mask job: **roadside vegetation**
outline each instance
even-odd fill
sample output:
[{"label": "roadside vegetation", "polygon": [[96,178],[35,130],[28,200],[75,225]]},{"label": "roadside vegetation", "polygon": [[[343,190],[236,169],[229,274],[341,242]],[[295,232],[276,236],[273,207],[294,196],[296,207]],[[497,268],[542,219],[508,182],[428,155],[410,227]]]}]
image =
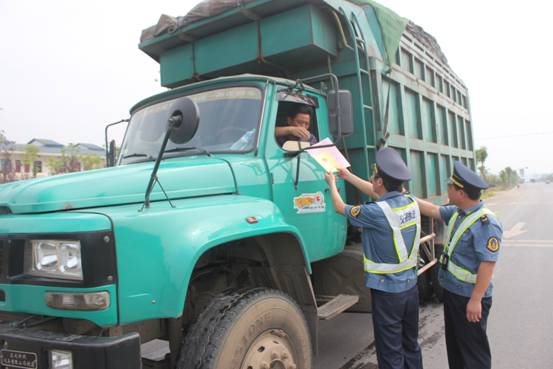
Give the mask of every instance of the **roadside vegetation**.
[{"label": "roadside vegetation", "polygon": [[475,150],[475,157],[477,165],[477,168],[480,174],[490,185],[490,189],[484,194],[484,198],[493,196],[496,191],[505,190],[513,188],[523,181],[518,172],[509,166],[501,170],[498,174],[492,173],[486,168],[485,163],[488,156],[487,148],[485,146]]}]

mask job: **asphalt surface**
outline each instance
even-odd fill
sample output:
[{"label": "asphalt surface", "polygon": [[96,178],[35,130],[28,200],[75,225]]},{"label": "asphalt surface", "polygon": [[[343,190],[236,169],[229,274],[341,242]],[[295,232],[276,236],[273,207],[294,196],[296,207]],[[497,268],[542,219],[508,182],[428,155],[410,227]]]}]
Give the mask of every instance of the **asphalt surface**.
[{"label": "asphalt surface", "polygon": [[[529,183],[509,191],[499,193],[485,203],[496,213],[504,227],[504,239],[494,278],[495,287],[492,307],[488,324],[488,331],[492,352],[493,369],[553,369],[553,184]],[[319,349],[314,368],[321,369],[378,369],[374,350],[371,318],[371,314],[343,314],[335,319],[320,324]],[[419,340],[423,351],[424,368],[429,369],[445,369],[447,365],[442,307],[439,303],[429,303],[421,307]]]}]

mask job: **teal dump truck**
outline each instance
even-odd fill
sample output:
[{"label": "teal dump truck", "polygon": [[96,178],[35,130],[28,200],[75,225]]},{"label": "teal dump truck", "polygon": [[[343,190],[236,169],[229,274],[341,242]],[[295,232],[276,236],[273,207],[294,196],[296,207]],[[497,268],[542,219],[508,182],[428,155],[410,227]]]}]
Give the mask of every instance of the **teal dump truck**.
[{"label": "teal dump truck", "polygon": [[[467,90],[462,81],[453,73],[434,38],[412,23],[371,1],[315,0],[277,0],[223,1],[209,0],[182,18],[161,17],[159,23],[143,32],[140,49],[160,64],[161,84],[169,90],[139,102],[132,109],[127,131],[117,159],[113,144],[106,155],[111,168],[6,184],[0,187],[0,366],[11,368],[103,369],[140,368],[208,368],[219,369],[310,368],[317,345],[318,322],[346,311],[370,312],[370,302],[363,286],[360,233],[334,211],[324,179],[324,169],[303,149],[284,150],[275,140],[275,129],[294,105],[309,105],[314,112],[310,131],[319,140],[329,137],[352,164],[352,172],[369,178],[377,149],[385,145],[398,149],[414,173],[408,189],[416,195],[437,202],[445,202],[446,182],[454,159],[474,167],[472,129]],[[423,298],[432,294],[435,256],[441,242],[440,225],[424,219],[419,260],[419,289]],[[350,204],[369,200],[339,180],[339,189]]]}]

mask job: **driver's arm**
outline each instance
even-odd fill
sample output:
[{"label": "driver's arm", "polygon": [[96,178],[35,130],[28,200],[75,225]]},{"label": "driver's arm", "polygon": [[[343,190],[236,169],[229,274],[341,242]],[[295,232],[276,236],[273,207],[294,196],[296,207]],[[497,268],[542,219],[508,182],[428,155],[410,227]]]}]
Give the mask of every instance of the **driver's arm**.
[{"label": "driver's arm", "polygon": [[310,132],[305,128],[297,126],[278,126],[276,127],[275,128],[275,133],[276,137],[280,137],[284,136],[291,135],[303,140],[309,140],[310,136]]}]

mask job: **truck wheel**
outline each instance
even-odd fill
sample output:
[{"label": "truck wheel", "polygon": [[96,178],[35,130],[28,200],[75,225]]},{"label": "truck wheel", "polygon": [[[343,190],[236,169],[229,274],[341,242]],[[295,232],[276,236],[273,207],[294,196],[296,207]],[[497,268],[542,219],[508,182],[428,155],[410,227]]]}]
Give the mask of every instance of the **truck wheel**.
[{"label": "truck wheel", "polygon": [[364,275],[363,252],[360,244],[346,247],[343,252],[333,257],[323,261],[318,262],[313,265],[313,286],[317,296],[336,296],[340,294],[359,295],[359,302],[346,311],[351,312],[355,312],[366,313],[371,312],[371,300],[369,291],[365,284]]},{"label": "truck wheel", "polygon": [[312,352],[310,336],[306,321],[300,309],[290,297],[279,291],[258,288],[244,292],[232,292],[217,296],[209,303],[187,333],[183,341],[180,357],[176,369],[311,369]]}]

